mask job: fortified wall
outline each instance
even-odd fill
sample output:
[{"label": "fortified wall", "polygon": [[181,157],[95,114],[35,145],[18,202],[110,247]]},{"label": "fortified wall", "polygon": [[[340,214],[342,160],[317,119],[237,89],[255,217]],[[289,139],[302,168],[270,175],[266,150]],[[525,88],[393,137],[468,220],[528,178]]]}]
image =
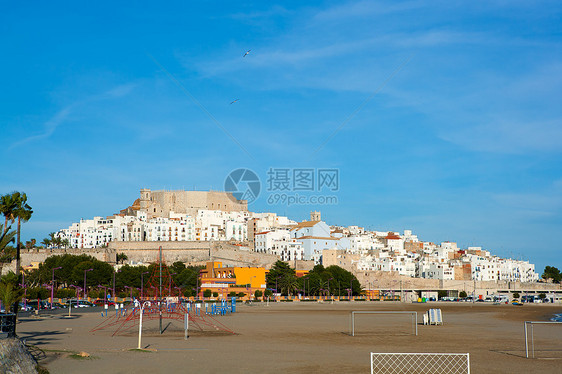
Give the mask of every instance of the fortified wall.
[{"label": "fortified wall", "polygon": [[562,292],[562,284],[544,283],[540,282],[532,283],[513,282],[503,281],[483,281],[445,280],[418,278],[413,278],[393,273],[378,271],[370,271],[368,272],[356,272],[355,275],[364,288],[392,290],[396,291],[401,290],[437,290],[464,291],[470,294],[476,289],[476,293],[485,295],[500,292],[533,292],[544,291],[544,292],[555,291]]}]

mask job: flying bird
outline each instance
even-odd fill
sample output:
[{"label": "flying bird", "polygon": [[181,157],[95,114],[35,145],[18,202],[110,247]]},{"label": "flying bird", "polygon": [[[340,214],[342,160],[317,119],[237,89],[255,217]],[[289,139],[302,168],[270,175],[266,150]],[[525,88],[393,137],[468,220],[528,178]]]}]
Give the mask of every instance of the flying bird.
[{"label": "flying bird", "polygon": [[229,104],[232,104],[236,102],[240,100],[238,99],[236,99]]},{"label": "flying bird", "polygon": [[245,56],[249,54],[251,50],[248,50],[248,52],[247,50],[243,56],[243,57],[247,57]]}]

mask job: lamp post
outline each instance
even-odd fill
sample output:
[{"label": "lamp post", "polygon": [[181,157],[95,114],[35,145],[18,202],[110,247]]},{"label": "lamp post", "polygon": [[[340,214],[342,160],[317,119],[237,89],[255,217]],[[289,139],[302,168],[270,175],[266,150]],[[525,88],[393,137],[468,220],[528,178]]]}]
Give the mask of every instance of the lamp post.
[{"label": "lamp post", "polygon": [[54,271],[58,269],[60,269],[63,267],[57,267],[52,269],[52,273],[51,296],[51,309],[53,309],[54,293]]},{"label": "lamp post", "polygon": [[250,279],[250,283],[249,287],[250,285],[249,294],[249,299],[251,302],[252,298],[252,280],[257,277],[255,276],[251,276]]},{"label": "lamp post", "polygon": [[278,292],[277,284],[278,282],[279,278],[283,277],[281,276],[283,275],[280,275],[276,277],[276,285],[275,290],[277,294]]},{"label": "lamp post", "polygon": [[25,277],[25,271],[22,271],[22,283],[21,285],[24,290],[24,296],[23,301],[24,299],[24,307],[26,307],[27,306],[26,301],[26,294]]},{"label": "lamp post", "polygon": [[146,272],[141,273],[141,299],[143,299],[143,295],[144,283],[144,277],[143,279],[144,274],[148,274],[149,273],[148,271]]},{"label": "lamp post", "polygon": [[114,267],[113,278],[113,294],[114,302],[116,302],[116,294],[115,285],[116,273],[120,272],[120,268],[119,270],[115,270],[115,268]]},{"label": "lamp post", "polygon": [[177,273],[169,273],[169,295],[172,296],[171,293],[171,287],[172,279],[172,275],[174,275]]},{"label": "lamp post", "polygon": [[[79,295],[79,291],[83,289],[82,288],[78,286],[74,285],[69,285],[69,287],[72,287],[76,289],[76,307],[78,308],[79,303],[78,302]],[[69,301],[69,308],[71,303]]]},{"label": "lamp post", "polygon": [[93,268],[88,269],[84,270],[84,290],[83,288],[84,294],[84,300],[88,299],[87,298],[86,281],[86,276],[87,272],[92,271],[93,271]]},{"label": "lamp post", "polygon": [[124,287],[130,289],[130,298],[132,302],[133,299],[132,293],[133,287],[126,286]]},{"label": "lamp post", "polygon": [[107,302],[107,288],[106,286],[98,285],[99,288],[103,288],[105,293],[104,294],[104,304],[108,303]]}]

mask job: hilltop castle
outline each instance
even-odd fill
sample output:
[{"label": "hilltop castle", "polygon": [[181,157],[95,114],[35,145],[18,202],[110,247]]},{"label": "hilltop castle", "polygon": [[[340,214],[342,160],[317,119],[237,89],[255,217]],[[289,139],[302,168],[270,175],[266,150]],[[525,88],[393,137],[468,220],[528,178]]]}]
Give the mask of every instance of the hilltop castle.
[{"label": "hilltop castle", "polygon": [[192,216],[196,216],[199,209],[213,210],[229,212],[234,211],[247,211],[247,200],[237,200],[231,193],[215,191],[186,191],[182,190],[170,191],[162,190],[152,191],[149,189],[140,189],[140,198],[135,200],[133,204],[127,208],[121,211],[121,214],[130,215],[135,215],[135,212],[142,212],[146,213],[148,219],[155,217],[168,217],[170,212],[185,214]]}]

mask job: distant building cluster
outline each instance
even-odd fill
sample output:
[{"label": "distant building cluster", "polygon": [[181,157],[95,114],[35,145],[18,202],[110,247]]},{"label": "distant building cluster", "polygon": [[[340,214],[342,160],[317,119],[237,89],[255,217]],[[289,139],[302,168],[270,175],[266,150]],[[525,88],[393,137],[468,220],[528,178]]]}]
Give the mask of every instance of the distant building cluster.
[{"label": "distant building cluster", "polygon": [[72,248],[91,248],[102,247],[113,241],[234,241],[255,252],[275,255],[284,261],[308,260],[326,266],[337,265],[353,272],[366,272],[371,271],[392,272],[411,277],[448,280],[509,281],[533,282],[539,280],[534,265],[526,261],[500,258],[479,247],[458,248],[455,242],[434,243],[421,241],[409,229],[402,233],[383,231],[369,231],[357,226],[342,227],[328,225],[321,220],[320,212],[312,212],[309,221],[297,222],[273,213],[256,213],[248,211],[246,202],[236,200],[230,193],[210,191],[154,191],[142,189],[140,198],[118,214],[105,218],[99,217],[74,223],[67,229],[60,230],[57,234],[61,239],[68,239]]}]

